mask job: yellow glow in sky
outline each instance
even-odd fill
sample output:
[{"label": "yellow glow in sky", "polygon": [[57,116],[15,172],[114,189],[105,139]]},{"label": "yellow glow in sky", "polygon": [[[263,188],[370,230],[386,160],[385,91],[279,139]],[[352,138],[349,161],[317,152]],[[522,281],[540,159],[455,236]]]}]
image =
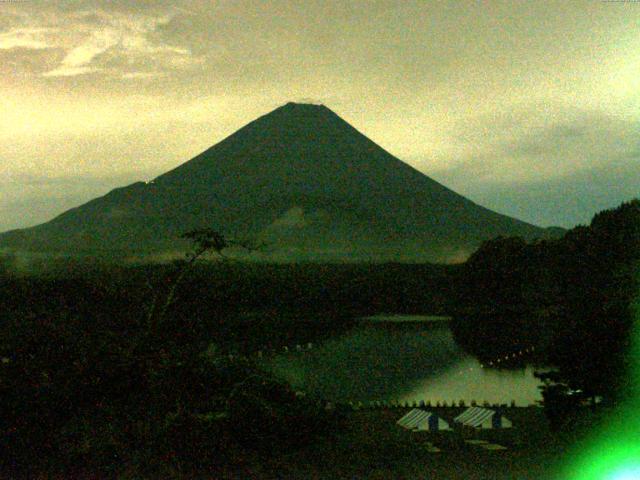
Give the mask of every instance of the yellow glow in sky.
[{"label": "yellow glow in sky", "polygon": [[[130,171],[130,180],[158,174],[185,161],[253,119],[287,102],[309,98],[328,106],[383,147],[420,170],[497,210],[520,215],[517,206],[520,184],[569,181],[576,175],[587,185],[586,173],[614,162],[628,180],[638,153],[634,144],[640,120],[640,3],[579,1],[522,2],[324,1],[185,1],[176,6],[157,1],[136,2],[121,0],[107,3],[86,0],[67,4],[35,2],[5,2],[0,8],[0,182],[32,175],[46,178],[98,178]],[[524,213],[527,221],[569,224],[578,220],[578,215],[556,218],[540,210]],[[627,199],[630,183],[618,197],[582,202],[581,219],[594,208]],[[510,201],[496,192],[512,184]],[[32,208],[26,196],[22,208]],[[19,225],[18,217],[4,224]]]}]

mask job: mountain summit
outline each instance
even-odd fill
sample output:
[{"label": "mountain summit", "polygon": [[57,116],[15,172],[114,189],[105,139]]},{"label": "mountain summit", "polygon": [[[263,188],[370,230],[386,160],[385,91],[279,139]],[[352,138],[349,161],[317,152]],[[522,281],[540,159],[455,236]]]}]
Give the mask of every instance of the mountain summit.
[{"label": "mountain summit", "polygon": [[230,236],[257,237],[267,242],[266,258],[277,260],[459,261],[463,259],[484,240],[500,235],[518,235],[529,239],[548,236],[546,230],[483,208],[431,179],[388,153],[323,105],[288,103],[252,122],[189,161],[147,183],[140,182],[118,189],[62,214],[51,221],[35,227],[0,234],[0,247],[28,251],[97,254],[123,256],[176,252],[186,247],[178,238],[181,233],[197,228],[213,228]]}]

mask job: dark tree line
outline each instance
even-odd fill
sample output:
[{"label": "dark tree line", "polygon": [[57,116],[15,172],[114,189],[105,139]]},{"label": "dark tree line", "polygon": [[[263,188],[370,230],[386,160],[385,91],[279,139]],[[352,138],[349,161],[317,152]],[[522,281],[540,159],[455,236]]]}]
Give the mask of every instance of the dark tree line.
[{"label": "dark tree line", "polygon": [[560,239],[527,243],[518,238],[499,238],[485,243],[470,258],[461,270],[458,280],[458,318],[454,328],[459,340],[469,349],[485,360],[496,354],[508,353],[524,346],[537,347],[537,361],[556,368],[541,375],[546,384],[543,394],[551,403],[571,393],[574,399],[602,397],[605,402],[614,402],[626,393],[629,378],[629,350],[634,319],[633,302],[639,293],[640,241],[640,200],[636,199],[595,215],[589,226],[579,226],[569,231]]},{"label": "dark tree line", "polygon": [[351,317],[380,311],[445,312],[451,284],[448,266],[387,264],[334,265],[308,264],[276,265],[197,261],[208,253],[221,254],[231,242],[210,230],[190,233],[195,248],[184,259],[170,264],[132,266],[95,264],[69,259],[36,268],[29,274],[15,269],[17,257],[0,259],[0,477],[16,478],[59,473],[66,478],[80,478],[93,471],[109,479],[116,476],[169,478],[172,471],[221,478],[231,469],[241,478],[243,465],[261,465],[270,454],[300,448],[318,436],[337,433],[341,416],[325,412],[322,403],[300,395],[264,371],[246,353],[262,348],[316,341],[348,328]]},{"label": "dark tree line", "polygon": [[176,300],[181,281],[189,278],[188,271],[205,252],[221,253],[228,244],[212,233],[200,232],[192,237],[196,246],[186,259],[169,268],[171,275],[161,275],[136,291],[127,290],[128,283],[101,283],[96,271],[84,279],[59,277],[31,278],[1,276],[0,315],[0,477],[16,478],[62,475],[66,478],[100,477],[165,478],[181,473],[223,477],[228,469],[241,469],[268,451],[296,448],[325,432],[338,419],[327,414],[320,403],[308,398],[300,398],[289,386],[271,376],[244,355],[230,355],[213,340],[208,332],[217,330],[222,320],[214,315],[204,318],[181,313]]}]

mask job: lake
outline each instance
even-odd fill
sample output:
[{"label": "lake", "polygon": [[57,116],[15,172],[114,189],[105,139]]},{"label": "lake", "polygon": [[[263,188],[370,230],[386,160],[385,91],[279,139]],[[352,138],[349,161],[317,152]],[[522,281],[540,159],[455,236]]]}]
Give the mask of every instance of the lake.
[{"label": "lake", "polygon": [[295,389],[332,401],[364,401],[381,400],[448,402],[470,401],[497,403],[509,403],[513,400],[520,406],[530,405],[541,399],[538,380],[533,375],[533,367],[516,370],[497,370],[482,368],[479,362],[461,350],[456,344],[446,321],[419,322],[414,317],[403,323],[398,316],[393,316],[393,322],[362,321],[346,332],[327,339],[309,351],[284,353],[266,360],[268,366],[275,374],[291,383]]}]

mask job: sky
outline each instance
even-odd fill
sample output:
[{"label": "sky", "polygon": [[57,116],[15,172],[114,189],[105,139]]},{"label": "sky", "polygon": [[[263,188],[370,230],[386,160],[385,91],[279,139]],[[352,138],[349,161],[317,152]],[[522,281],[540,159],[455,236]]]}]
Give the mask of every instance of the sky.
[{"label": "sky", "polygon": [[543,226],[587,224],[595,213],[640,195],[640,2],[634,0],[586,1],[417,1],[277,0],[91,1],[0,0],[0,231],[38,224],[119,186],[150,179],[186,161],[256,118],[289,101],[323,103],[392,154],[434,179],[485,207]]}]

